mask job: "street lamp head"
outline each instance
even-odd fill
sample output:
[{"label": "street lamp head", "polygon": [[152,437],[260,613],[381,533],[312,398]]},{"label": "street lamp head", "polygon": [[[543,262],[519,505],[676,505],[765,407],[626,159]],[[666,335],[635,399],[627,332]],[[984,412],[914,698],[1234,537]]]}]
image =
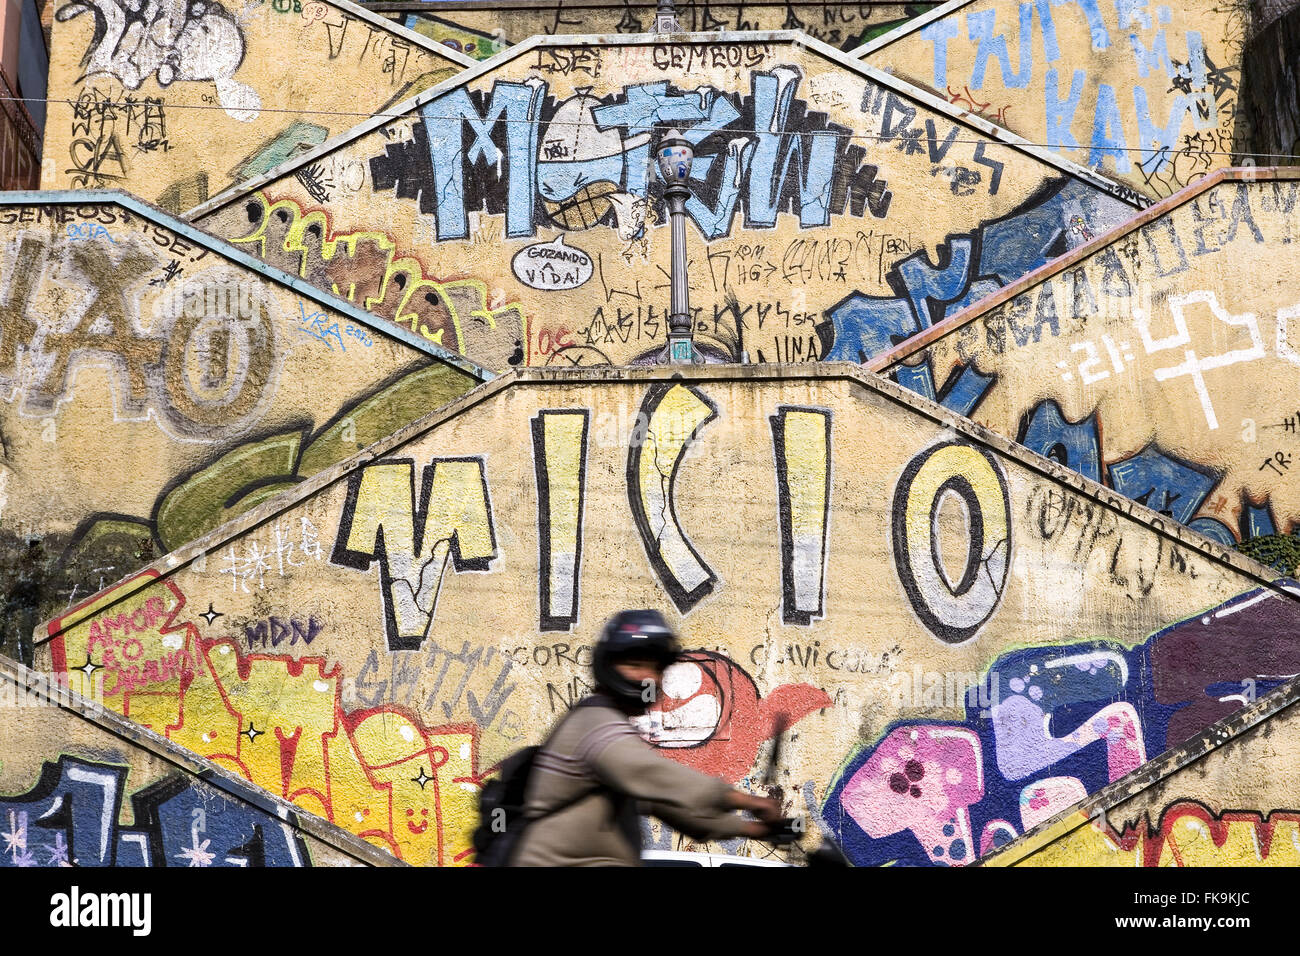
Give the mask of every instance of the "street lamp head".
[{"label": "street lamp head", "polygon": [[660,175],[666,185],[685,184],[690,175],[694,154],[693,146],[682,135],[680,131],[673,129],[668,132],[658,146],[657,157]]}]

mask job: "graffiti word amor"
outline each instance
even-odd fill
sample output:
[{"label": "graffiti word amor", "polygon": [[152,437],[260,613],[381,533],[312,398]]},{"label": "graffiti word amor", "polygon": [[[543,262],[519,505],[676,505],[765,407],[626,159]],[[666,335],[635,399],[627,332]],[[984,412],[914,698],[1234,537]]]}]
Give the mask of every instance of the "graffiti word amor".
[{"label": "graffiti word amor", "polygon": [[[107,676],[104,693],[110,696],[122,695],[125,700],[136,691],[183,678],[191,672],[192,664],[184,648],[185,629],[172,627],[171,622],[180,605],[166,610],[163,597],[150,597],[143,605],[128,612],[117,609],[90,622],[87,637],[86,663],[76,668],[89,678],[101,667]],[[152,647],[157,653],[147,653]]]},{"label": "graffiti word amor", "polygon": [[[343,709],[341,666],[326,668],[324,658],[239,650],[243,638],[199,639],[199,627],[181,614],[188,601],[171,578],[160,585],[168,590],[174,628],[142,637],[147,655],[157,655],[174,633],[183,634],[182,650],[194,663],[192,679],[157,685],[130,700],[109,697],[108,706],[276,795],[290,801],[417,865],[449,865],[466,860],[477,803],[477,724],[461,723],[429,729],[411,712],[392,705],[348,712]],[[55,657],[76,665],[85,653],[86,628],[76,622],[54,641]],[[72,806],[97,819],[103,804],[77,797]],[[193,851],[225,851],[216,838],[205,848],[202,834],[187,847]],[[81,676],[75,666],[66,670],[71,681]],[[475,702],[495,707],[494,696]],[[517,715],[513,737],[523,735]]]}]

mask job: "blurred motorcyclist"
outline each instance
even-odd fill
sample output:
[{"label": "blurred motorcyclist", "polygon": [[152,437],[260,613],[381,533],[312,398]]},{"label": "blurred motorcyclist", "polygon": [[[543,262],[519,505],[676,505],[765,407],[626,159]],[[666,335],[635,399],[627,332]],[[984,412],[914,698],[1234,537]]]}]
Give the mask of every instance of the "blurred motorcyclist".
[{"label": "blurred motorcyclist", "polygon": [[[680,645],[661,613],[651,610],[626,610],[614,616],[606,625],[592,655],[596,692],[573,707],[537,754],[528,782],[525,816],[529,821],[513,856],[514,866],[635,866],[641,864],[640,814],[656,816],[693,839],[706,840],[739,836],[769,838],[781,825],[779,804],[772,798],[753,795],[668,759],[644,741],[633,728],[629,718],[643,713],[657,699],[664,672],[680,655]],[[749,811],[759,819],[745,819],[735,811]]]}]

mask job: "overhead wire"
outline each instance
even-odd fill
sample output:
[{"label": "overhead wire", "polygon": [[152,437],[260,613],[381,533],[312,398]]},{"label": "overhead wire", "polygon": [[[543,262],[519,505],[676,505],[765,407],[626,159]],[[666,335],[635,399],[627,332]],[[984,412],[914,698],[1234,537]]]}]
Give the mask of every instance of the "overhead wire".
[{"label": "overhead wire", "polygon": [[[281,113],[305,116],[344,116],[368,119],[401,119],[414,115],[412,110],[396,113],[290,108],[260,107],[258,113]],[[159,106],[166,112],[181,109],[210,110],[226,110],[221,104],[154,103],[143,100],[128,99],[119,101],[97,100],[93,104],[96,109],[107,107],[126,109]],[[895,141],[898,134],[877,134],[832,130],[784,130],[785,135],[827,135],[865,141]],[[1196,155],[1224,155],[1256,160],[1267,159],[1298,160],[1294,154],[1253,152],[1215,149],[1195,149]],[[752,129],[730,125],[711,127],[697,125],[689,126],[684,121],[679,124],[684,132],[770,134],[771,130]],[[585,127],[591,124],[575,121],[528,119],[512,119],[501,116],[494,123],[555,127],[560,126]],[[67,105],[75,111],[79,108],[76,102],[64,99],[29,97],[0,97],[0,102],[32,102]],[[419,119],[452,122],[466,119],[461,114],[430,114],[420,111]],[[1022,138],[1020,142],[1006,145],[1026,145],[1038,148],[1062,150],[1071,148],[1060,144],[1033,142]],[[1123,151],[1133,153],[1155,153],[1159,151],[1148,147],[1108,146],[1105,151]],[[952,139],[952,143],[974,145],[988,141],[983,139]],[[999,125],[976,114],[971,114],[995,126]],[[665,122],[655,126],[675,125]]]}]

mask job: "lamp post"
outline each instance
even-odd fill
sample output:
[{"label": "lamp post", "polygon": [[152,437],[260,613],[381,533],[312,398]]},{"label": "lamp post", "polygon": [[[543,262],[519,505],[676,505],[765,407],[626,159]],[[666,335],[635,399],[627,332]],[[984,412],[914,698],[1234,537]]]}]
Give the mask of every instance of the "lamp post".
[{"label": "lamp post", "polygon": [[658,360],[660,364],[701,364],[702,360],[694,348],[692,340],[692,323],[688,298],[687,263],[685,233],[686,201],[691,195],[686,183],[690,174],[694,153],[692,145],[675,129],[668,132],[658,146],[657,159],[661,178],[665,184],[664,197],[671,217],[671,261],[669,330],[667,347]]}]

